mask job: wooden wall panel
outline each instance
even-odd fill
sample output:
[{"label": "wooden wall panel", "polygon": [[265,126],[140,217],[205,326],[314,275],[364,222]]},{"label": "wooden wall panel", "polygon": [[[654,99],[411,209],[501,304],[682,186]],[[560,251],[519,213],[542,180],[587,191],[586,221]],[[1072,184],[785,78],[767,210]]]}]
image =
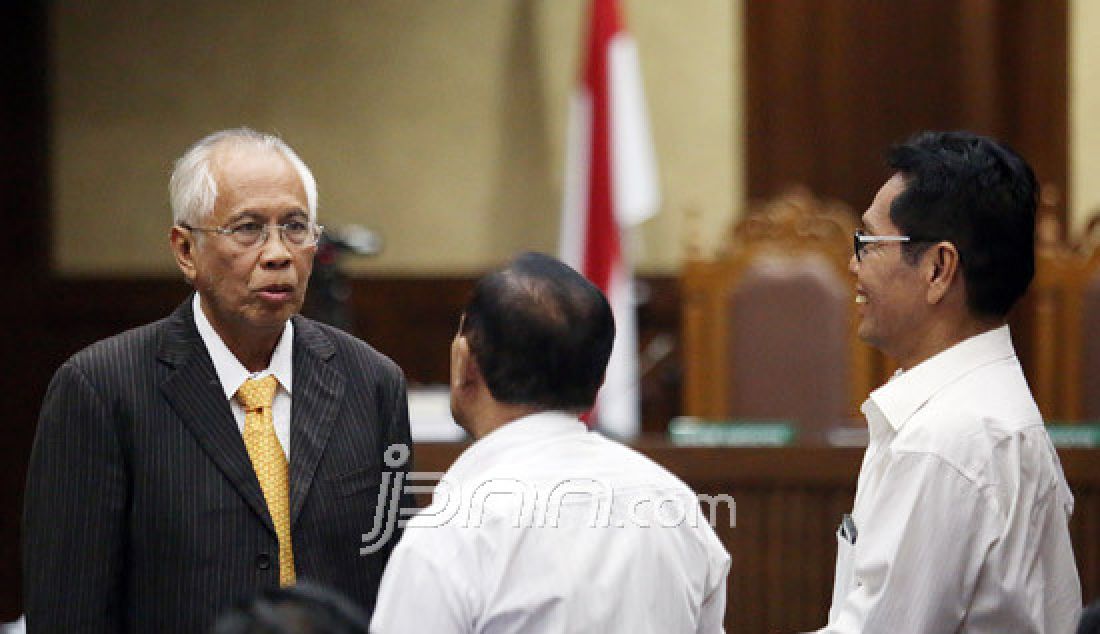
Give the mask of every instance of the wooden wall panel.
[{"label": "wooden wall panel", "polygon": [[988,2],[996,11],[996,30],[999,47],[995,77],[1000,81],[996,95],[996,105],[1000,118],[995,130],[1025,156],[1031,164],[1042,187],[1044,204],[1052,206],[1065,227],[1071,193],[1068,180],[1068,73],[1068,0],[1046,0],[1042,2]]},{"label": "wooden wall panel", "polygon": [[864,210],[888,175],[882,159],[887,147],[922,129],[969,129],[1004,139],[1030,160],[1052,201],[1064,213],[1067,182],[1067,0],[1043,2],[995,2],[991,0],[927,0],[920,2],[882,2],[877,0],[791,1],[746,0],[745,9],[747,188],[752,198],[772,197],[794,182],[809,186],[815,194],[842,200]]}]

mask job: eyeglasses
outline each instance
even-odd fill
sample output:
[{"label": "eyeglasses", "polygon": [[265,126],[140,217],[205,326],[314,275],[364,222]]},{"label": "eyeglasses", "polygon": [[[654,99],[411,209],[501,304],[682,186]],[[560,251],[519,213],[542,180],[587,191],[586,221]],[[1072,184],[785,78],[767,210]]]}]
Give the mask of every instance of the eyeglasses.
[{"label": "eyeglasses", "polygon": [[879,243],[902,243],[904,242],[917,241],[909,236],[881,236],[867,235],[862,230],[856,229],[853,235],[853,249],[857,262],[861,262],[865,248],[868,244]]},{"label": "eyeglasses", "polygon": [[280,231],[283,242],[296,247],[310,247],[316,245],[323,231],[324,226],[302,220],[294,220],[281,224],[271,225],[248,219],[244,219],[228,226],[222,227],[195,227],[180,222],[180,226],[188,230],[215,233],[231,238],[235,243],[244,248],[249,248],[261,246],[266,242],[273,226]]}]

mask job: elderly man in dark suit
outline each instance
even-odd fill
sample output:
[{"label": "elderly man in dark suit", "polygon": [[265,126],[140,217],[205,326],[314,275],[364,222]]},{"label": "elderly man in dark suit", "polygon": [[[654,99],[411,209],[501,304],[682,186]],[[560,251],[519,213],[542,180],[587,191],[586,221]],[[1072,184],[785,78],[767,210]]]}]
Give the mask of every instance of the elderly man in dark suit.
[{"label": "elderly man in dark suit", "polygon": [[54,376],[44,401],[30,463],[24,517],[24,584],[28,629],[33,632],[204,632],[227,606],[259,590],[309,579],[339,589],[370,611],[392,543],[360,552],[364,534],[374,532],[384,469],[395,468],[387,447],[410,444],[404,377],[397,366],[368,345],[340,331],[299,316],[321,227],[316,224],[316,186],[310,171],[284,141],[246,129],[218,132],[198,142],[178,161],[170,183],[174,222],[170,239],[175,260],[196,292],[169,317],[92,345],[67,361]]}]

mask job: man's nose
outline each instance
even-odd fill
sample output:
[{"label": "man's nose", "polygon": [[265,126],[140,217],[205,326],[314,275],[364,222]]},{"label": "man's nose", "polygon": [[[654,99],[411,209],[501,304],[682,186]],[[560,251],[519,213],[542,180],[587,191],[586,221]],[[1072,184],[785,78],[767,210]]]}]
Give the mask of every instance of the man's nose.
[{"label": "man's nose", "polygon": [[860,264],[854,252],[850,257],[849,261],[848,266],[849,271],[853,274],[858,274],[858,268]]},{"label": "man's nose", "polygon": [[291,263],[292,254],[288,246],[284,241],[283,234],[281,230],[277,227],[269,227],[269,232],[267,238],[261,247],[261,263],[266,268],[283,268]]}]

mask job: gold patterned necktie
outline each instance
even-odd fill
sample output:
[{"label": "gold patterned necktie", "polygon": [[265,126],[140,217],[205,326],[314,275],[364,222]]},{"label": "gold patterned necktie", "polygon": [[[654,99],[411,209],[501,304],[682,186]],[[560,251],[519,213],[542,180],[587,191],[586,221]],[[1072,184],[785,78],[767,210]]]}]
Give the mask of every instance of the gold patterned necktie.
[{"label": "gold patterned necktie", "polygon": [[259,379],[246,380],[237,393],[237,397],[245,409],[244,442],[259,482],[275,528],[279,545],[279,567],[280,585],[285,586],[291,585],[296,581],[290,532],[289,509],[288,463],[275,432],[272,408],[278,381],[272,374]]}]

